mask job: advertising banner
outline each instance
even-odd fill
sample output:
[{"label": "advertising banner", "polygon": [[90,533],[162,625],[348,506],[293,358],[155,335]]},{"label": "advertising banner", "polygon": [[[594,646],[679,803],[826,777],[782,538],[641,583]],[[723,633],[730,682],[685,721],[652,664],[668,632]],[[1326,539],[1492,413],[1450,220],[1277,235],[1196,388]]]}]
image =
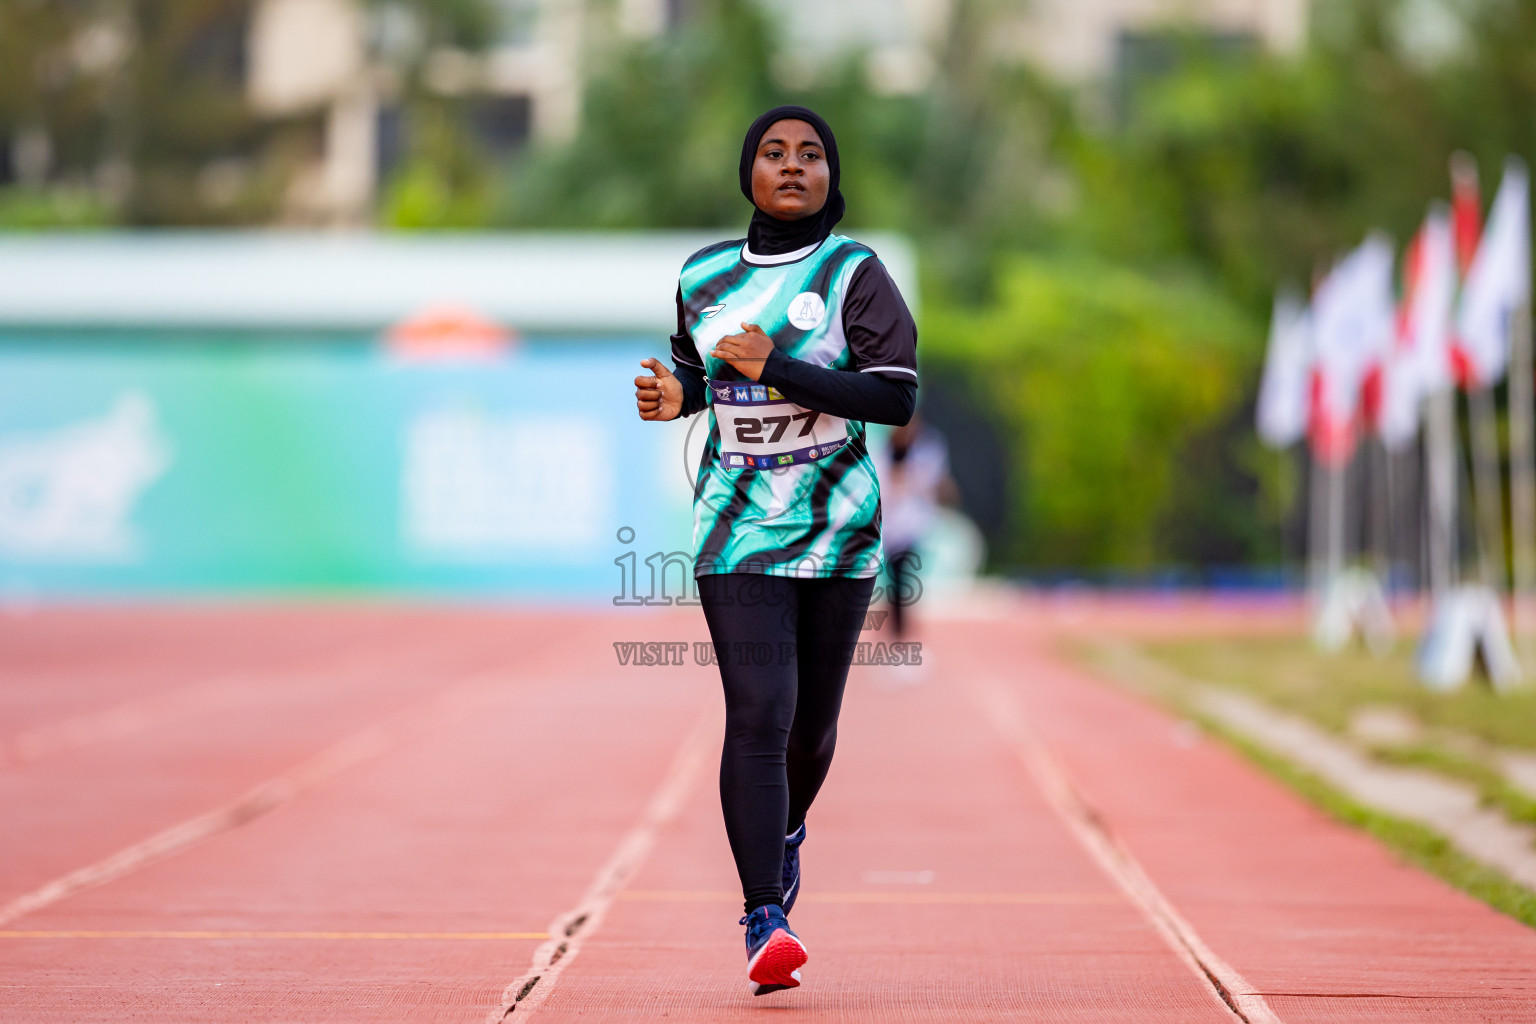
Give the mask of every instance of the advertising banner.
[{"label": "advertising banner", "polygon": [[550,597],[600,601],[621,594],[619,557],[689,550],[691,472],[704,438],[686,436],[703,418],[664,424],[642,423],[635,414],[632,382],[645,355],[664,355],[663,344],[641,339],[529,339],[504,354],[459,361],[400,359],[365,337],[80,334],[49,331],[0,336],[0,594],[13,598],[102,594],[399,592],[517,598]]}]

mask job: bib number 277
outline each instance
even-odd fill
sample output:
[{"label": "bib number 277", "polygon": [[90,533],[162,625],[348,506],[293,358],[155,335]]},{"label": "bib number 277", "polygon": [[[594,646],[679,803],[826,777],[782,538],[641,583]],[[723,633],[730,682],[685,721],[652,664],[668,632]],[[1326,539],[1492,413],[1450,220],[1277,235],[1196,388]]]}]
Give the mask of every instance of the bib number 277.
[{"label": "bib number 277", "polygon": [[[795,437],[808,437],[821,413],[808,410],[794,415],[766,416],[761,418],[747,417],[739,417],[736,421],[736,440],[741,443],[778,443],[794,421],[804,421]],[[762,432],[771,428],[772,433],[765,438]]]}]

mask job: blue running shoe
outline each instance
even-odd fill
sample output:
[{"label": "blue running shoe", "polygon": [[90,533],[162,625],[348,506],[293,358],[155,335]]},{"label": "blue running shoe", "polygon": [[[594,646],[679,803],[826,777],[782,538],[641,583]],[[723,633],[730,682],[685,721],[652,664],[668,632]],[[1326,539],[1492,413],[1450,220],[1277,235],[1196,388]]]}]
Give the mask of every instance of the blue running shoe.
[{"label": "blue running shoe", "polygon": [[746,944],[750,990],[756,996],[800,986],[801,980],[799,968],[807,962],[808,954],[803,944],[790,928],[780,905],[768,905],[754,910],[738,922],[746,926]]},{"label": "blue running shoe", "polygon": [[806,838],[806,827],[804,822],[794,833],[786,837],[782,870],[783,910],[786,916],[791,911],[799,892],[801,874],[800,869],[799,848]]}]

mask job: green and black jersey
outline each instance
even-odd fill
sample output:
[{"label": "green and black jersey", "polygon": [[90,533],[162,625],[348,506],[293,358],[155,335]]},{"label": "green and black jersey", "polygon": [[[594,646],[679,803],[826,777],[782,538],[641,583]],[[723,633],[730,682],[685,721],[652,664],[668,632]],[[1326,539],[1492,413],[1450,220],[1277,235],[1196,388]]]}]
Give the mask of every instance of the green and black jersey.
[{"label": "green and black jersey", "polygon": [[[916,383],[916,334],[909,312],[881,263],[869,248],[844,236],[832,235],[820,243],[779,257],[755,255],[739,239],[708,247],[690,257],[679,276],[679,331],[673,338],[673,355],[680,372],[701,371],[709,384],[709,435],[698,472],[695,493],[695,574],[752,573],[801,578],[874,576],[881,565],[879,481],[865,443],[865,423],[791,405],[772,388],[746,379],[730,365],[707,355],[722,337],[740,332],[742,322],[759,324],[783,355],[826,369],[877,374]],[[722,417],[746,441],[781,441],[777,446],[743,445],[721,437]],[[730,402],[763,402],[760,419],[733,419],[744,410]],[[766,450],[775,454],[756,457],[737,453]]]}]

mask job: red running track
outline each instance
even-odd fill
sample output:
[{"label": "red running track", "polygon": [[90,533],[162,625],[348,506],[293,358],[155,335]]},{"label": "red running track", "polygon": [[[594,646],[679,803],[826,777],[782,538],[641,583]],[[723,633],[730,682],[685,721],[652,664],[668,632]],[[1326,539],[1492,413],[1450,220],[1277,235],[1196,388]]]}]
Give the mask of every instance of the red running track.
[{"label": "red running track", "polygon": [[777,1011],[836,1021],[1536,1021],[1536,933],[1396,861],[1368,838],[1324,819],[1214,742],[1055,657],[1051,642],[1063,630],[1098,626],[1123,630],[1285,628],[1293,612],[1131,602],[1066,606],[1018,603],[1004,613],[928,625],[925,674],[869,666],[851,679],[834,772],[811,818],[797,927],[812,953],[803,988],[755,1000],[746,989],[735,883],[712,782],[721,712],[713,668],[619,666],[615,641],[704,639],[697,614],[612,615],[380,608],[58,610],[0,623],[0,1020],[137,1019],[155,1021],[737,1020]]}]

